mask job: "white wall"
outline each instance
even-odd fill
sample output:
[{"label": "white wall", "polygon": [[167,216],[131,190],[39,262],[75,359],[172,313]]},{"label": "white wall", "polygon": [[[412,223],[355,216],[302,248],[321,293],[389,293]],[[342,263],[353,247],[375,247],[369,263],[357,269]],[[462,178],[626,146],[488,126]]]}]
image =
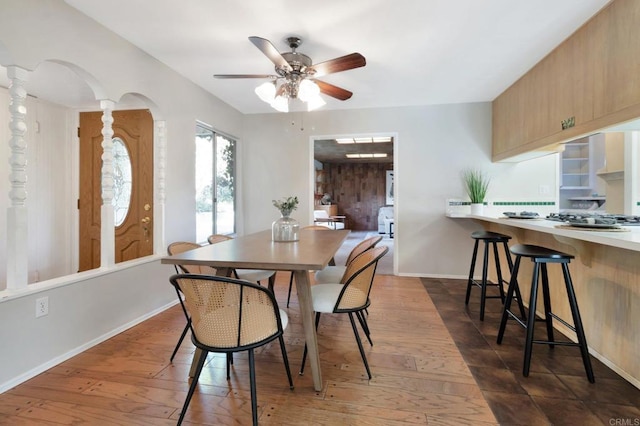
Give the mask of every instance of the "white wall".
[{"label": "white wall", "polygon": [[[502,201],[530,201],[555,199],[554,190],[557,186],[557,155],[552,155],[519,163],[491,164],[491,103],[468,104],[334,111],[319,111],[307,113],[249,115],[245,117],[243,133],[245,180],[248,184],[244,190],[245,216],[247,231],[252,232],[267,228],[278,213],[271,205],[271,200],[290,195],[298,195],[302,204],[293,216],[303,223],[310,223],[313,199],[311,190],[313,148],[310,139],[325,135],[389,133],[397,134],[395,145],[396,218],[395,231],[397,269],[400,274],[422,276],[466,276],[471,252],[469,233],[479,226],[466,219],[445,218],[445,199],[455,197],[467,199],[460,180],[460,172],[467,167],[480,168],[493,178],[487,198]],[[544,196],[539,193],[540,185],[548,186],[553,193]],[[496,215],[504,210],[496,209]]]}]

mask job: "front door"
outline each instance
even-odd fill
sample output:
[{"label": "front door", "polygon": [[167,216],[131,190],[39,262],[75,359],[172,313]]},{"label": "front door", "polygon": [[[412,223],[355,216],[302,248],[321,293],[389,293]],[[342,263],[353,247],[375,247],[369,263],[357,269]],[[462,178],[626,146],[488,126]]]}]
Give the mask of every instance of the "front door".
[{"label": "front door", "polygon": [[[120,262],[153,254],[153,118],[148,110],[113,111],[114,174],[115,244],[115,261]],[[102,112],[80,113],[80,138],[79,227],[79,272],[100,267],[100,240],[102,196],[101,192],[102,140]]]}]

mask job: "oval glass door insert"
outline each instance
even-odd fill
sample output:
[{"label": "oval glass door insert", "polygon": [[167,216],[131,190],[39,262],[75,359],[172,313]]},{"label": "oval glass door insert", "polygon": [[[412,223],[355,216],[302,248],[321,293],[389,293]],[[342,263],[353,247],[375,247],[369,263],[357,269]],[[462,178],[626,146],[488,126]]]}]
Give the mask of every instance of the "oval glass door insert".
[{"label": "oval glass door insert", "polygon": [[130,208],[132,183],[132,171],[131,160],[126,146],[122,140],[116,137],[113,141],[114,186],[114,196],[113,200],[114,210],[114,221],[116,227],[123,224]]}]

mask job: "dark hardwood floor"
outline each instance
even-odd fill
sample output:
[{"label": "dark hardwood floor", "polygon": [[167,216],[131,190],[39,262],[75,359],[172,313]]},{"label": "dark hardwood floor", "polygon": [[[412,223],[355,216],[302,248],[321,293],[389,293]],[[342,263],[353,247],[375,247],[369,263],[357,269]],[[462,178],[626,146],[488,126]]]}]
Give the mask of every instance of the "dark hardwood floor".
[{"label": "dark hardwood floor", "polygon": [[[499,299],[487,299],[484,322],[479,321],[480,303],[479,288],[473,288],[468,309],[464,304],[466,280],[423,279],[422,281],[447,328],[500,424],[511,425],[640,425],[640,391],[595,358],[591,357],[596,381],[593,385],[587,380],[578,348],[559,346],[552,350],[543,345],[534,345],[531,368],[529,377],[523,377],[522,371],[524,340],[524,330],[514,322],[509,322],[502,345],[497,345],[496,341],[502,306]],[[536,324],[536,336],[545,336],[543,322]],[[556,332],[556,339],[566,338]]]},{"label": "dark hardwood floor", "polygon": [[[320,393],[313,390],[310,374],[297,375],[303,347],[303,332],[294,288],[285,339],[294,377],[295,390],[289,390],[277,343],[269,344],[256,352],[258,406],[260,424],[310,425],[496,425],[635,425],[640,423],[640,391],[594,358],[596,384],[587,382],[577,349],[535,347],[531,375],[526,379],[521,374],[523,331],[514,325],[509,327],[502,346],[494,344],[501,306],[497,299],[488,300],[484,323],[478,320],[479,302],[475,289],[468,309],[464,304],[465,281],[459,280],[424,279],[378,275],[375,280],[368,320],[375,346],[364,345],[374,378],[368,380],[346,315],[323,315],[318,335],[324,385]],[[186,341],[172,364],[169,356],[186,321],[177,305],[0,395],[0,425],[175,425],[189,385],[188,372],[194,347]],[[246,354],[236,354],[230,381],[226,381],[224,356],[210,355],[184,423],[196,425],[250,425],[251,411]],[[278,273],[275,292],[281,307],[285,306],[289,273]]]}]

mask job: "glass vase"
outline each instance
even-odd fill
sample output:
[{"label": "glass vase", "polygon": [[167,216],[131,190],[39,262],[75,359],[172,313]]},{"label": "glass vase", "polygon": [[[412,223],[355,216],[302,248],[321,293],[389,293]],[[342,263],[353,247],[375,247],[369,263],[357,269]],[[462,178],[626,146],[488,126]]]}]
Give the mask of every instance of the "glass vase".
[{"label": "glass vase", "polygon": [[299,232],[300,226],[297,220],[293,219],[287,213],[285,216],[284,212],[281,217],[272,223],[272,240],[275,242],[291,242],[299,240]]}]

